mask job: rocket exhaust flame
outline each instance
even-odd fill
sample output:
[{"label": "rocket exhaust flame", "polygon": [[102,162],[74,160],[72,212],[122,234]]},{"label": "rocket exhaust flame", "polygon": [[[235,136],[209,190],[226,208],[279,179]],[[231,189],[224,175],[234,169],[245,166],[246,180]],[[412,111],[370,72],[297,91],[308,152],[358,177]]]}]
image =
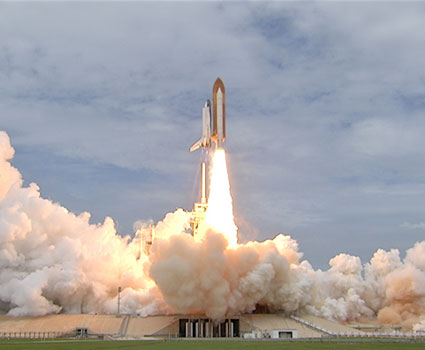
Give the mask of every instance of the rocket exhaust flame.
[{"label": "rocket exhaust flame", "polygon": [[237,244],[237,228],[234,221],[232,201],[230,186],[227,168],[225,151],[222,149],[217,149],[214,154],[210,180],[210,186],[208,202],[208,208],[206,212],[205,223],[214,229],[214,230],[223,234],[228,242],[230,247],[235,247]]}]

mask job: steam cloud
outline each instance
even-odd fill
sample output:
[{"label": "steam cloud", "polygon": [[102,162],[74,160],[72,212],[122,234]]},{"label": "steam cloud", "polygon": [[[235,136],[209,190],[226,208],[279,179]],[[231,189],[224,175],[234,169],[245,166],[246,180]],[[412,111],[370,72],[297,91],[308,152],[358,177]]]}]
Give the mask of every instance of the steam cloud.
[{"label": "steam cloud", "polygon": [[150,315],[169,313],[204,313],[211,318],[219,320],[227,315],[253,311],[258,303],[271,309],[296,314],[306,313],[340,321],[376,320],[384,324],[401,324],[415,330],[425,330],[425,242],[418,243],[408,251],[405,260],[401,261],[398,250],[378,250],[369,263],[362,265],[358,257],[340,254],[329,261],[330,267],[328,271],[314,270],[298,250],[298,244],[290,236],[280,235],[264,242],[251,242],[231,248],[223,235],[210,229],[201,241],[196,241],[189,233],[189,214],[181,209],[167,215],[155,227],[155,238],[148,257],[143,250],[142,239],[150,232],[149,224],[141,222],[133,237],[117,235],[113,220],[107,216],[103,224],[89,224],[90,214],[85,212],[77,216],[58,204],[40,197],[38,186],[33,183],[24,188],[20,172],[9,163],[15,153],[6,132],[0,132],[0,311],[15,316],[35,316],[58,312],[75,313],[84,312],[115,313],[116,309],[117,287],[122,286],[122,312]]}]

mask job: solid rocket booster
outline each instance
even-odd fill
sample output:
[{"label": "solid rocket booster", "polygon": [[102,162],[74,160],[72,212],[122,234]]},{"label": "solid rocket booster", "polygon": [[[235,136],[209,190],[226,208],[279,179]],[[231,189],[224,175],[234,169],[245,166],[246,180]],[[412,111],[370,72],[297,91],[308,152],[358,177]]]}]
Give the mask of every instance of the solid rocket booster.
[{"label": "solid rocket booster", "polygon": [[[211,142],[214,141],[216,145],[216,148],[221,148],[223,143],[225,140],[225,88],[221,79],[217,78],[213,87],[213,107],[211,104],[210,100],[207,100],[202,110],[202,136],[195,144],[190,147],[190,152],[197,150],[199,148],[209,149],[211,146]],[[213,108],[212,119],[211,116],[211,106]]]}]

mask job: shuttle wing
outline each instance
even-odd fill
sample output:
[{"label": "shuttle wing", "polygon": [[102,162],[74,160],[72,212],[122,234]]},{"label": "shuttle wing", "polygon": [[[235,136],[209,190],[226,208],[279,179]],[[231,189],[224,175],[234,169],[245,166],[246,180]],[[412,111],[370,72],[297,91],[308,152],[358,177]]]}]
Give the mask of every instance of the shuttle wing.
[{"label": "shuttle wing", "polygon": [[200,148],[202,143],[202,138],[200,139],[191,146],[189,150],[191,151],[189,152],[192,152]]}]

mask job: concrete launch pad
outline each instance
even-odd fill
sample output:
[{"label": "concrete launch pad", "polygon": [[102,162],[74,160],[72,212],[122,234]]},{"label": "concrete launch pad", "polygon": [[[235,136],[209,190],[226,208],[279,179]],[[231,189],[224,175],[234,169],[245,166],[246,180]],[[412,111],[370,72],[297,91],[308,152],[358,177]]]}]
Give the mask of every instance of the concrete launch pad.
[{"label": "concrete launch pad", "polygon": [[203,315],[177,315],[144,317],[124,315],[119,316],[113,315],[68,314],[49,315],[40,317],[16,317],[0,315],[0,337],[19,338],[51,338],[63,336],[105,336],[119,338],[137,339],[149,337],[166,338],[241,338],[249,339],[257,338],[319,338],[337,336],[365,336],[364,332],[344,325],[312,316],[296,317],[289,317],[282,314],[277,313],[273,314],[248,314],[237,316],[233,316],[219,323],[215,323]]}]

